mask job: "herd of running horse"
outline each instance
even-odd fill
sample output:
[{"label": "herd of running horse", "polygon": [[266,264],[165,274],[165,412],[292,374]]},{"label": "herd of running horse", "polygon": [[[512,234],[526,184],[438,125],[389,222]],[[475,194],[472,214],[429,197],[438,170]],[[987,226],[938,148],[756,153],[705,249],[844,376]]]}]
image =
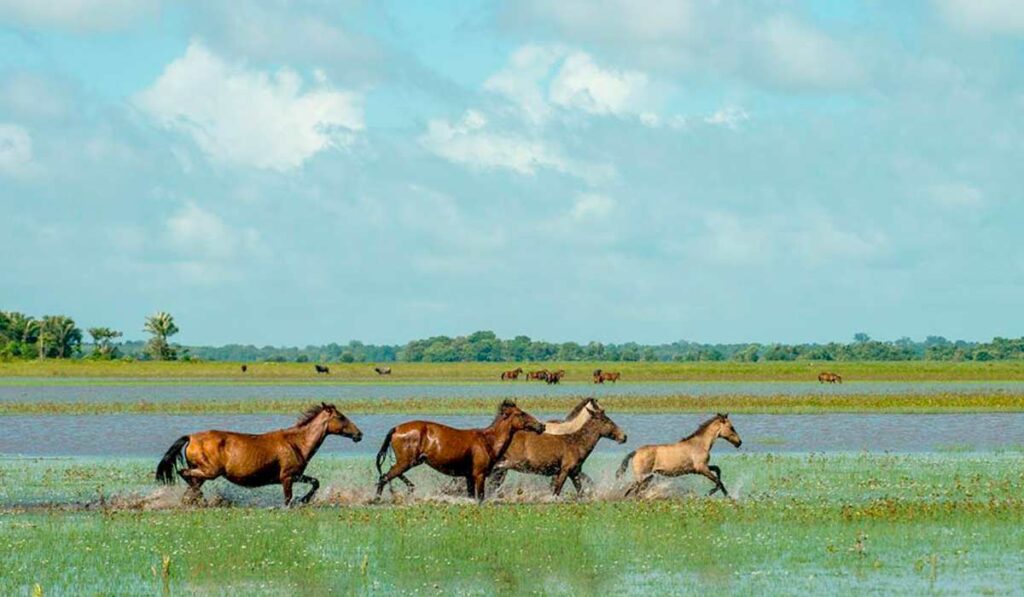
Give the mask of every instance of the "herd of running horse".
[{"label": "herd of running horse", "polygon": [[[579,496],[590,481],[581,468],[602,437],[625,444],[628,435],[611,420],[594,397],[577,403],[564,420],[541,422],[509,400],[502,402],[492,423],[485,428],[459,429],[435,422],[414,420],[389,429],[376,458],[378,499],[395,478],[403,482],[411,493],[415,486],[404,474],[424,462],[441,474],[464,479],[467,496],[482,502],[486,493],[498,490],[509,470],[552,477],[552,493],[559,495],[566,480],[572,482]],[[292,503],[294,483],[310,484],[311,488],[298,502],[308,503],[319,487],[319,481],[304,472],[328,435],[339,435],[360,442],[363,434],[355,424],[332,404],[322,403],[307,410],[293,426],[260,434],[208,430],[180,437],[172,444],[156,467],[156,481],[171,485],[178,475],[189,485],[184,501],[196,501],[204,482],[222,477],[245,488],[281,484],[286,506]],[[728,496],[719,467],[708,463],[715,439],[722,438],[738,448],[742,442],[728,415],[719,413],[701,424],[694,432],[673,443],[645,445],[626,455],[617,472],[619,478],[632,463],[633,481],[624,496],[642,493],[657,475],[673,477],[688,474],[702,475],[715,484],[709,495],[719,491]],[[542,370],[528,372],[526,378],[558,383],[566,372]],[[619,380],[620,373],[594,370],[593,383]],[[818,375],[819,383],[843,383],[840,375],[826,371]],[[501,373],[502,380],[519,378],[522,367]],[[384,472],[388,453],[394,454],[394,463]],[[391,368],[375,369],[381,375],[391,374]]]},{"label": "herd of running horse", "polygon": [[[489,427],[473,429],[459,429],[435,422],[415,420],[390,428],[376,457],[378,477],[376,489],[377,500],[394,479],[400,479],[411,493],[415,486],[404,474],[412,468],[424,463],[442,474],[464,479],[467,495],[480,501],[500,486],[509,470],[552,477],[552,492],[559,495],[566,480],[571,481],[579,495],[589,480],[581,468],[601,438],[608,438],[621,444],[627,442],[627,434],[611,420],[595,399],[587,398],[578,403],[563,421],[541,422],[517,406],[512,400],[503,401]],[[156,481],[170,485],[178,475],[189,485],[183,500],[191,503],[199,498],[203,483],[221,477],[244,488],[281,484],[286,506],[292,503],[294,483],[310,484],[311,489],[297,501],[308,503],[319,487],[319,481],[304,472],[328,435],[339,435],[360,442],[363,434],[356,424],[331,404],[322,403],[305,411],[294,426],[261,434],[209,430],[179,437],[168,449],[156,468]],[[719,467],[709,464],[711,447],[719,436],[739,448],[742,442],[727,414],[717,414],[678,442],[643,446],[625,456],[616,476],[621,476],[632,462],[633,481],[625,496],[642,492],[657,474],[672,477],[687,474],[702,474],[714,483],[712,494],[719,490],[727,496]],[[395,461],[385,472],[383,468],[390,451]]]}]

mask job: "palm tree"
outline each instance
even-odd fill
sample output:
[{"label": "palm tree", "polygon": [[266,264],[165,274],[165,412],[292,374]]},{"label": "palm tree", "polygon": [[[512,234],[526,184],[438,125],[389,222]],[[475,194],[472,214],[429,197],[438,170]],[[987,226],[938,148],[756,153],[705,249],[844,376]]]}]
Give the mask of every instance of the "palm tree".
[{"label": "palm tree", "polygon": [[103,358],[114,358],[117,349],[111,345],[111,341],[122,336],[122,332],[113,330],[107,327],[94,327],[88,329],[88,333],[92,336],[94,345],[94,355]]},{"label": "palm tree", "polygon": [[82,341],[82,333],[71,318],[62,315],[45,316],[39,326],[38,340],[39,358],[53,357],[58,358],[66,358],[71,356],[73,352],[79,349]]},{"label": "palm tree", "polygon": [[146,318],[144,330],[152,335],[147,346],[147,351],[155,360],[174,360],[177,356],[175,350],[167,343],[167,338],[177,333],[179,329],[174,322],[173,316],[165,312],[160,311]]}]

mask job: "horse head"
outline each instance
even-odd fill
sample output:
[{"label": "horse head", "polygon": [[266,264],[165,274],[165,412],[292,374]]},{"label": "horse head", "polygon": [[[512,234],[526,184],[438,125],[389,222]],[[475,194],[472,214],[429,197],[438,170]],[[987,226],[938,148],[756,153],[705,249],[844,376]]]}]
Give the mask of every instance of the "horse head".
[{"label": "horse head", "polygon": [[725,439],[738,448],[743,443],[739,435],[736,431],[729,417],[728,413],[718,413],[718,417],[721,422],[718,432],[718,437]]}]

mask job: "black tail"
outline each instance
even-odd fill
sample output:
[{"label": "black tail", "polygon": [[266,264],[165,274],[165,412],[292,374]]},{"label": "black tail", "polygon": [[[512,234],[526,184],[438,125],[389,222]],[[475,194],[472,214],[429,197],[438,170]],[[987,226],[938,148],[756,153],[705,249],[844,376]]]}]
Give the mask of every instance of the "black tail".
[{"label": "black tail", "polygon": [[629,462],[635,455],[637,451],[633,451],[628,453],[621,463],[616,473],[616,478],[621,477],[625,472],[627,468]]},{"label": "black tail", "polygon": [[376,466],[379,475],[383,474],[382,470],[382,466],[387,454],[394,431],[395,433],[395,428],[391,428],[388,432],[381,447],[376,456]]},{"label": "black tail", "polygon": [[157,482],[168,485],[173,485],[175,478],[175,464],[185,464],[185,458],[183,452],[184,447],[189,443],[189,436],[185,435],[176,440],[167,451],[159,463],[156,470],[155,477]]}]

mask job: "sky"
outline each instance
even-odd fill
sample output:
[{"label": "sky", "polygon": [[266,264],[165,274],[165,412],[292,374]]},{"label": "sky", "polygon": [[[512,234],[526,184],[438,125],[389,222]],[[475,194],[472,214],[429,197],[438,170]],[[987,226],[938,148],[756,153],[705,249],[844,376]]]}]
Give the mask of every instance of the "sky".
[{"label": "sky", "polygon": [[553,341],[847,342],[858,331],[883,339],[934,335],[970,339],[1024,335],[1024,183],[1024,3],[1013,0],[829,1],[546,0],[417,2],[194,0],[0,0],[0,309],[69,314],[83,327],[106,325],[140,339],[143,317],[160,309],[176,316],[182,344],[302,345],[351,340],[385,344],[483,329]]}]

